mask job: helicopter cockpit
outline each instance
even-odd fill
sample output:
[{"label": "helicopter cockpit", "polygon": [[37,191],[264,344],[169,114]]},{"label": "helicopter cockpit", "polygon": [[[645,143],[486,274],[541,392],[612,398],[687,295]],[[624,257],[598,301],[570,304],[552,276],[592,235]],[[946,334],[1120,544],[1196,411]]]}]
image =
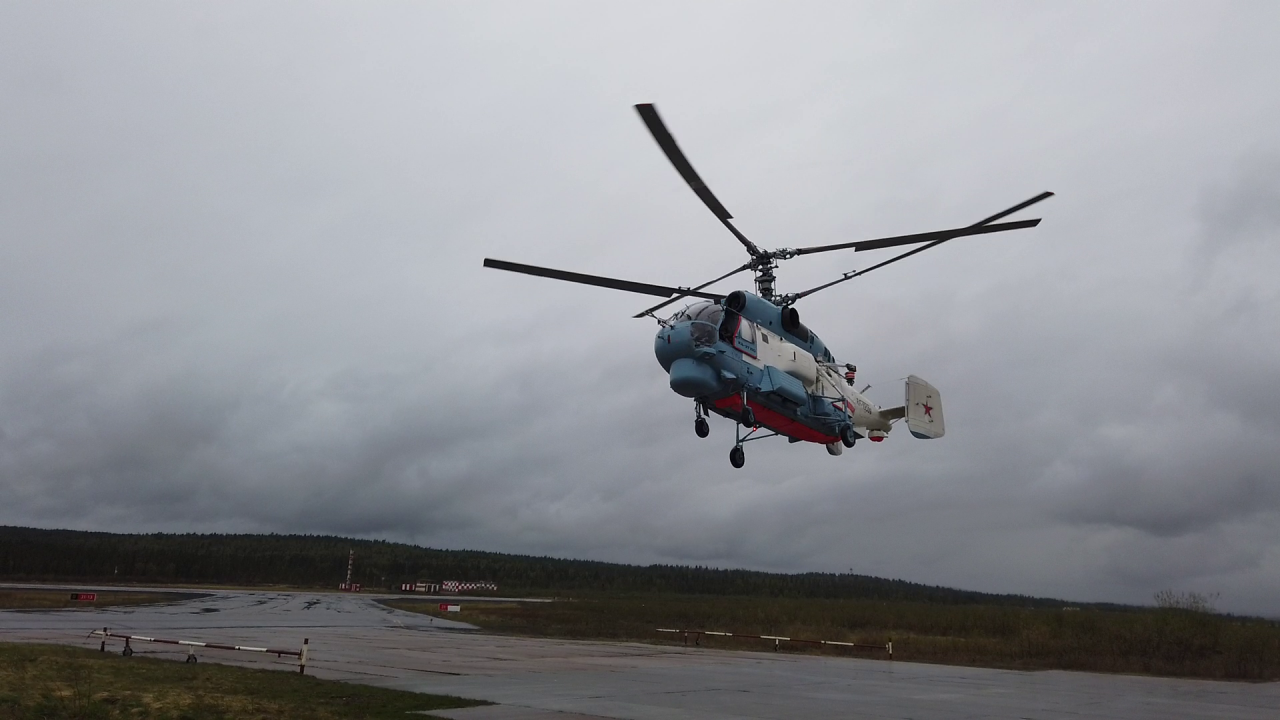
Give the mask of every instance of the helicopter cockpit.
[{"label": "helicopter cockpit", "polygon": [[703,347],[713,345],[716,341],[718,328],[723,316],[723,308],[717,303],[708,301],[691,304],[672,316],[668,321],[669,325],[686,322],[690,322],[690,335],[695,347]]}]

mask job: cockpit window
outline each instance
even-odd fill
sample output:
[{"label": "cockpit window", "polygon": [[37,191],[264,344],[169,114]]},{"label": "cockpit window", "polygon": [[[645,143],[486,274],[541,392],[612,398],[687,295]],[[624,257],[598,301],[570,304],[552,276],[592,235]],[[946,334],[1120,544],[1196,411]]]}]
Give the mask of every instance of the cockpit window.
[{"label": "cockpit window", "polygon": [[690,319],[708,323],[719,326],[723,311],[720,305],[716,303],[708,302],[694,305],[689,307],[686,311],[690,314]]},{"label": "cockpit window", "polygon": [[716,340],[716,332],[724,311],[719,304],[711,302],[700,302],[687,307],[671,319],[670,323],[691,322],[690,331],[695,347],[702,347],[714,344]]},{"label": "cockpit window", "polygon": [[672,324],[687,321],[697,321],[709,323],[718,326],[722,317],[723,311],[719,304],[712,302],[700,302],[688,306],[671,317],[668,322]]}]

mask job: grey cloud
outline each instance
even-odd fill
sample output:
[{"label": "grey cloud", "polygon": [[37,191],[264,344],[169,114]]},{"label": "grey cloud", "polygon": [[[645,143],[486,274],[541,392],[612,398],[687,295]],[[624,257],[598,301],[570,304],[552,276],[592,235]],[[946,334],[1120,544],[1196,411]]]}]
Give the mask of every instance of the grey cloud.
[{"label": "grey cloud", "polygon": [[[0,228],[0,522],[99,529],[335,532],[462,547],[640,562],[697,562],[783,570],[850,570],[978,589],[1142,602],[1163,586],[1222,592],[1223,608],[1276,614],[1277,423],[1276,159],[1275,9],[1265,5],[1020,8],[984,4],[929,10],[815,4],[803,12],[756,5],[528,6],[519,3],[457,7],[221,5],[214,9],[6,6],[0,24]],[[743,472],[727,466],[731,426],[714,421],[711,439],[693,438],[691,405],[671,392],[651,354],[652,324],[629,319],[645,298],[482,270],[485,255],[656,282],[698,283],[742,262],[741,251],[679,181],[627,106],[656,101],[699,170],[757,243],[793,247],[965,224],[1047,188],[1040,228],[1016,237],[961,239],[803,302],[801,313],[887,405],[899,401],[901,376],[916,372],[941,387],[950,421],[946,439],[928,443],[901,436],[830,459],[819,447],[752,443]],[[780,274],[783,291],[798,290],[873,261],[854,254],[793,259]]]},{"label": "grey cloud", "polygon": [[1228,184],[1210,189],[1201,202],[1202,232],[1202,244],[1209,249],[1227,247],[1243,243],[1275,243],[1280,235],[1280,158],[1272,149],[1242,160],[1240,173]]}]

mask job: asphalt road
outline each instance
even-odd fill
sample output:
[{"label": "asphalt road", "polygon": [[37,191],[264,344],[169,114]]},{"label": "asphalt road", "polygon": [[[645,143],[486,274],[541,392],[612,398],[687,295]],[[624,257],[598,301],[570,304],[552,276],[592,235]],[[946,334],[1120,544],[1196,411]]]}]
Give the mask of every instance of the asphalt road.
[{"label": "asphalt road", "polygon": [[[1165,719],[1169,718],[1280,719],[1280,684],[1245,684],[1062,672],[1019,672],[872,660],[616,643],[547,640],[485,635],[460,623],[392,610],[363,595],[216,591],[206,597],[163,606],[34,612],[0,612],[0,641],[54,642],[96,648],[101,640],[85,636],[94,628],[164,638],[297,649],[310,638],[310,675],[422,692],[451,694],[494,701],[500,705],[438,713],[459,720],[572,720],[584,718],[913,718],[1066,718]],[[200,660],[289,670],[296,667],[290,658],[209,650],[199,652]],[[186,651],[167,645],[137,644],[136,652],[181,660]],[[107,649],[117,653],[123,645],[113,639]]]}]

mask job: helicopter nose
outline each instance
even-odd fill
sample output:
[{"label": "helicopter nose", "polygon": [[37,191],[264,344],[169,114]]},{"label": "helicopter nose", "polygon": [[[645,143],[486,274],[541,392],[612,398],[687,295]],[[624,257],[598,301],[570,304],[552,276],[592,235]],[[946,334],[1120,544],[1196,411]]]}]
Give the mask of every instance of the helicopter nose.
[{"label": "helicopter nose", "polygon": [[694,357],[694,348],[689,326],[685,324],[661,329],[655,338],[655,354],[658,361],[665,371],[670,372],[674,362],[681,358],[689,358]]}]

